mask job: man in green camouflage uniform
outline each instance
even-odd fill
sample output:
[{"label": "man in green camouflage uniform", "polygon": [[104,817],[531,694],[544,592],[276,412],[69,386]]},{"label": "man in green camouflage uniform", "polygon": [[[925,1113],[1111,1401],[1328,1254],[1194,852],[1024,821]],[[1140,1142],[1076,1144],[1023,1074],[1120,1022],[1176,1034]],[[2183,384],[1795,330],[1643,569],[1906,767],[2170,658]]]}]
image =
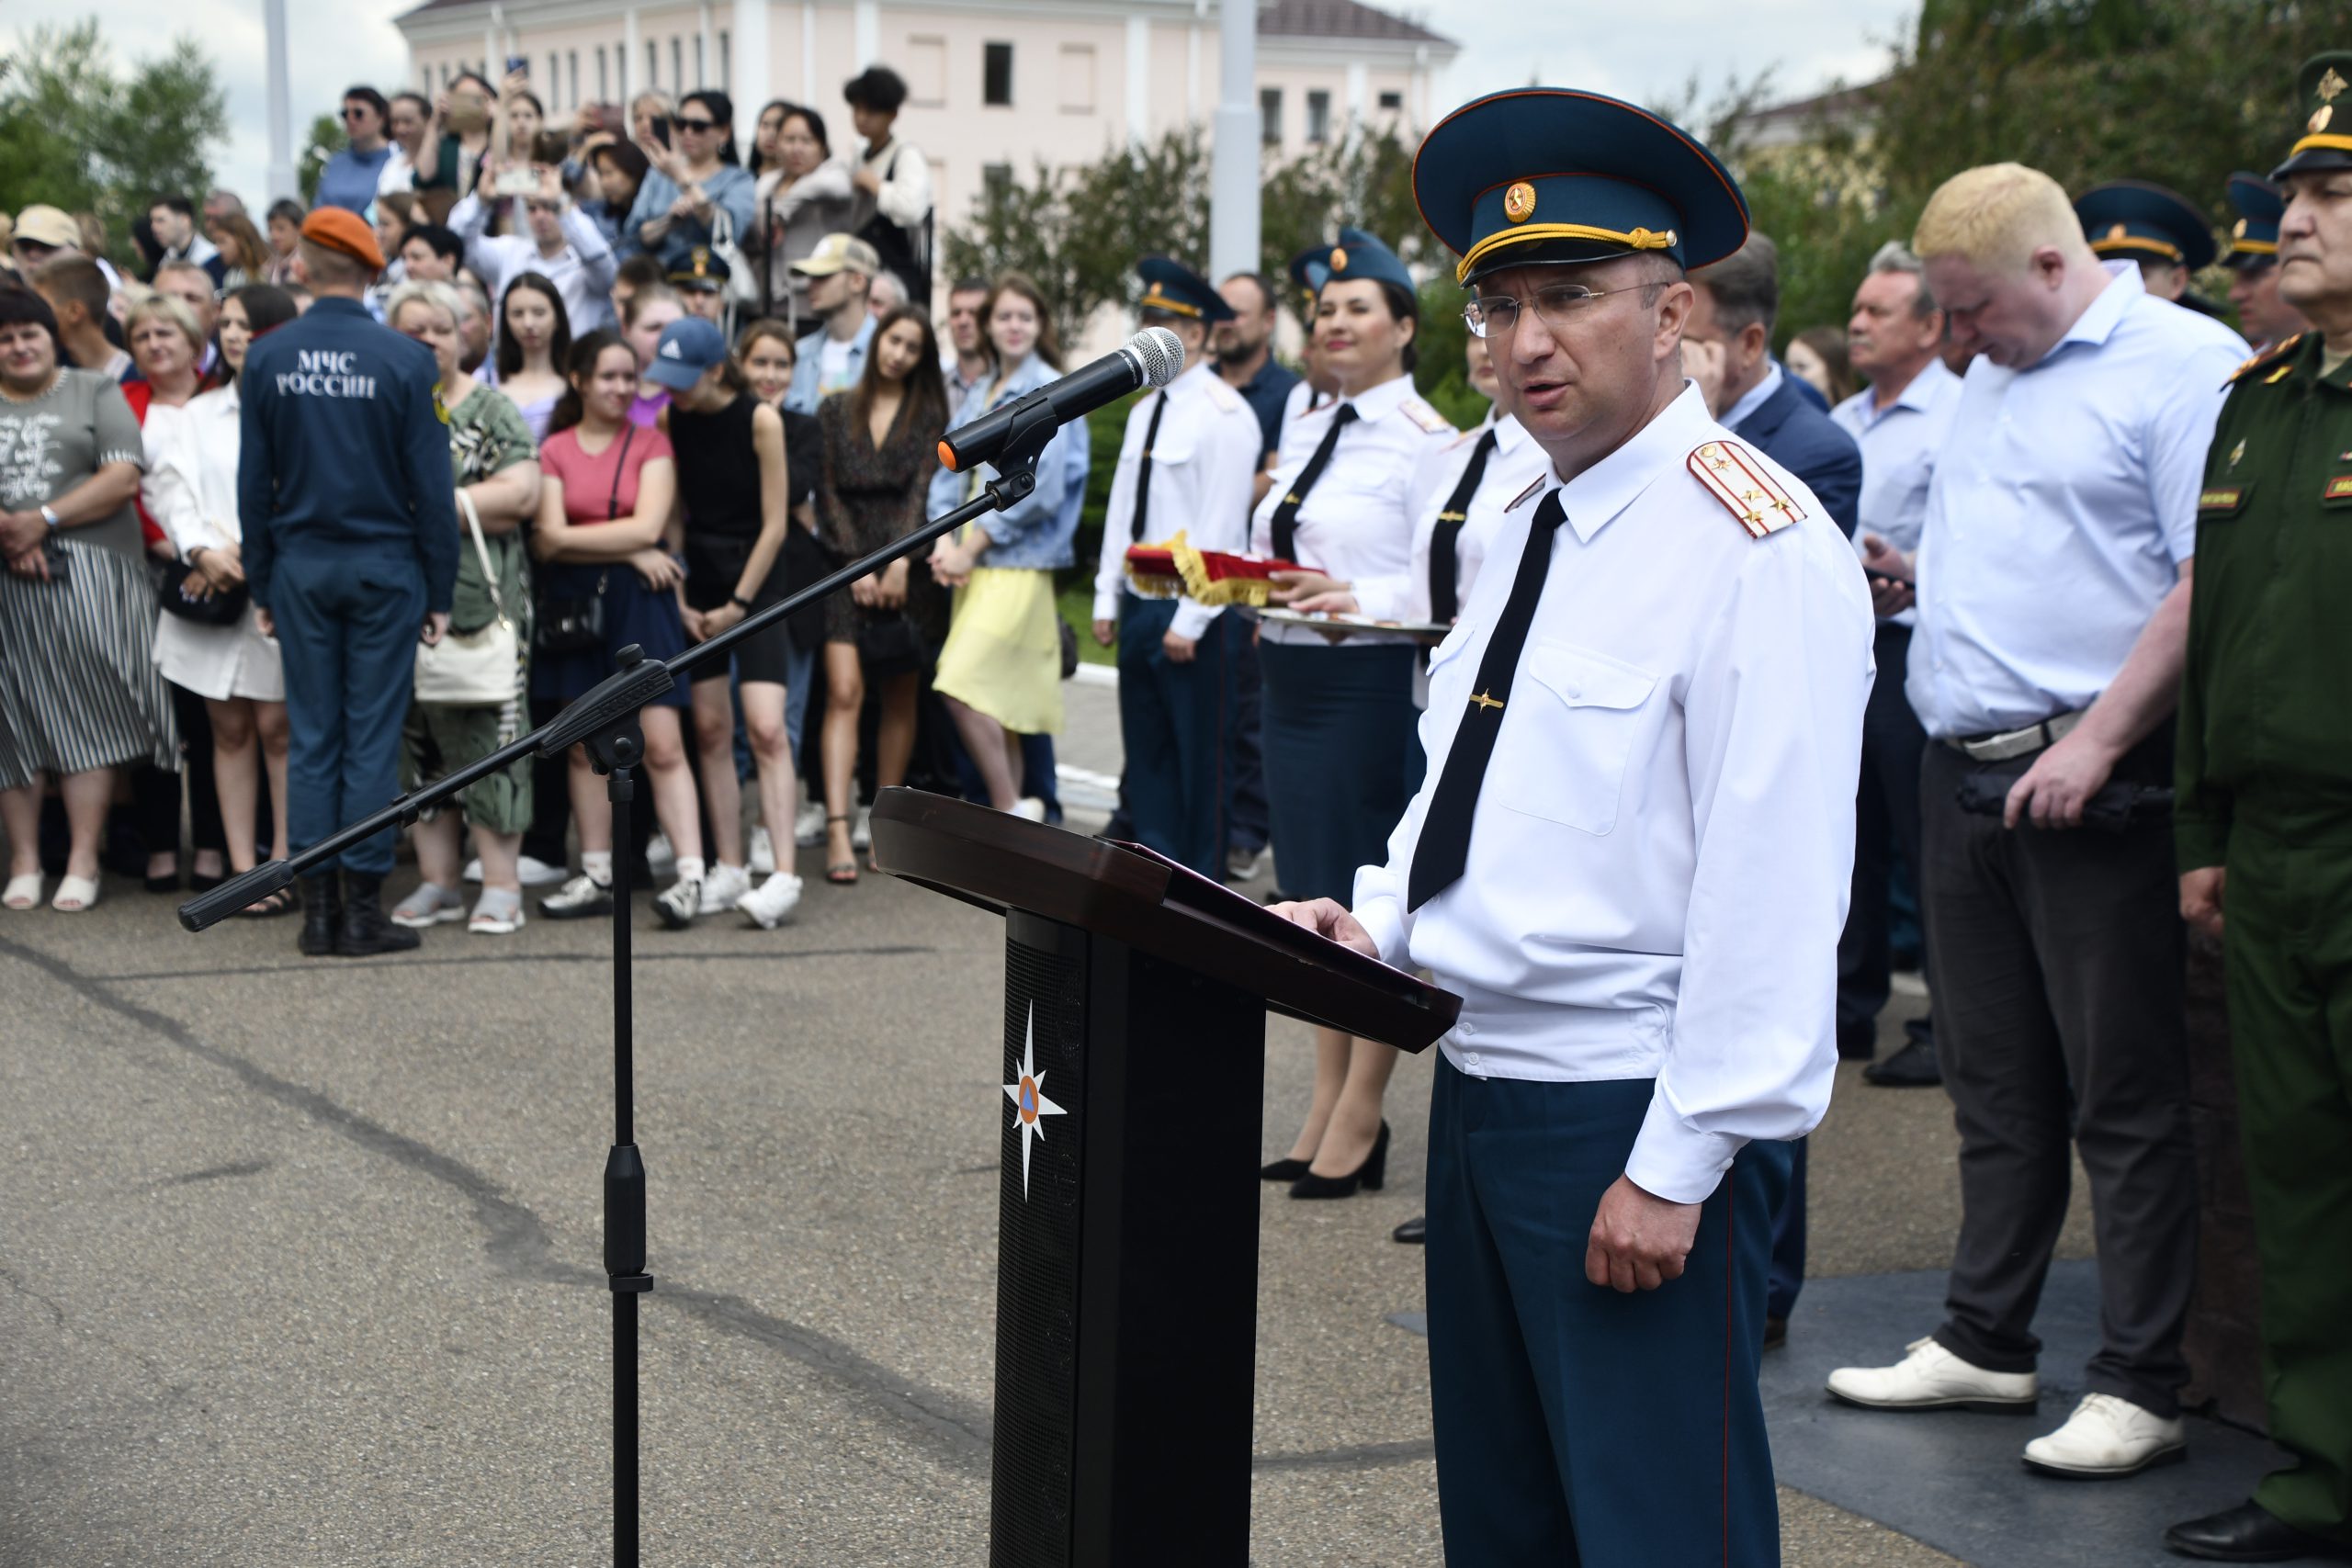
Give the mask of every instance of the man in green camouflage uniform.
[{"label": "man in green camouflage uniform", "polygon": [[2288,194],[2279,236],[2279,293],[2314,325],[2241,367],[2216,430],[2200,499],[2197,570],[2178,737],[2177,829],[2184,918],[2222,937],[2241,1125],[2261,1268],[2265,1384],[2271,1437],[2296,1462],[2263,1480],[2251,1501],[2166,1531],[2174,1551],[2219,1561],[2262,1562],[2352,1553],[2352,51],[2309,61],[2298,79],[2308,118],[2287,162],[2273,174]]}]

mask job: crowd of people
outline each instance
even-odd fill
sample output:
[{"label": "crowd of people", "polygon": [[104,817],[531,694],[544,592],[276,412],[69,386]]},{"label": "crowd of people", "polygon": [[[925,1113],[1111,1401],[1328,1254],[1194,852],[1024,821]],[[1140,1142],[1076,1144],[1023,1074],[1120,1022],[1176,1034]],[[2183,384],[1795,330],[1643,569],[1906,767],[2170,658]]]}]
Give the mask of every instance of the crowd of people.
[{"label": "crowd of people", "polygon": [[[131,276],[81,220],[36,204],[16,214],[0,304],[0,800],[10,909],[92,908],[103,861],[127,853],[150,889],[203,888],[486,758],[616,672],[626,648],[671,659],[967,500],[994,473],[944,468],[938,438],[1060,375],[1053,302],[1024,276],[957,278],[932,311],[928,168],[891,129],[906,86],[878,66],[846,85],[855,143],[837,153],[816,108],[771,104],[741,161],[725,94],[641,95],[621,123],[551,128],[524,77],[462,77],[434,99],[354,88],[311,209],[163,193],[141,218]],[[1781,333],[1779,252],[1746,224],[1684,273],[1678,234],[1626,220],[1623,246],[1671,253],[1670,428],[1729,434],[1691,452],[1690,472],[1758,540],[1815,510],[1851,543],[1815,637],[1868,593],[1877,682],[1813,761],[1857,778],[1850,824],[1796,882],[1841,859],[1834,1011],[1773,1101],[1769,1284],[1753,1314],[1761,1348],[1783,1341],[1804,1276],[1805,1120],[1831,1055],[1872,1059],[1895,970],[1917,964],[1939,999],[1868,1079],[1947,1089],[1958,1113],[1964,1212],[1945,1322],[1892,1366],[1841,1369],[1829,1391],[1879,1409],[2034,1402],[2035,1311],[2079,1152],[2098,1213],[2103,1341],[2073,1417],[2024,1450],[2042,1472],[2111,1477],[2177,1456],[2196,1224],[2179,912],[2219,931],[2222,867],[2303,821],[2230,693],[2232,633],[2189,588],[2199,539],[2254,512],[2267,425],[2222,407],[2247,378],[2342,393],[2343,345],[2306,327],[2352,308],[2352,161],[2321,135],[2270,179],[2233,178],[2234,232],[2218,243],[2195,201],[2128,179],[2078,196],[2014,164],[1962,173],[1870,261],[1845,326]],[[1092,577],[1092,636],[1116,651],[1126,773],[1111,829],[1216,879],[1276,878],[1295,904],[1402,909],[1359,931],[1385,956],[1461,965],[1494,1062],[1510,1063],[1530,987],[1564,961],[1552,904],[1470,914],[1454,884],[1503,885],[1559,855],[1633,889],[1652,862],[1612,863],[1641,819],[1654,861],[1693,861],[1692,824],[1655,826],[1711,746],[1739,753],[1776,699],[1711,689],[1753,608],[1692,632],[1687,756],[1658,773],[1657,674],[1579,639],[1525,642],[1551,535],[1592,552],[1605,520],[1562,513],[1556,410],[1577,394],[1542,358],[1622,293],[1661,310],[1663,275],[1604,289],[1556,270],[1624,259],[1567,251],[1469,305],[1466,380],[1492,406],[1464,431],[1416,390],[1421,295],[1395,247],[1347,227],[1274,281],[1137,257],[1137,318],[1182,343],[1182,374],[1128,408]],[[671,929],[729,911],[773,929],[801,901],[797,851],[818,848],[828,882],[857,882],[872,791],[911,781],[1046,821],[1071,645],[1055,584],[1074,561],[1091,445],[1080,421],[1055,434],[1026,497],[744,641],[645,709],[639,809],[618,820],[585,750],[490,772],[410,828],[419,883],[388,908],[389,832],[242,913],[301,916],[300,950],[357,957],[411,947],[440,922],[502,936],[545,919],[610,915],[617,863],[667,876],[653,908]],[[1389,1048],[1325,1029],[1295,1137],[1262,1174],[1301,1199],[1339,1199],[1385,1183]],[[2266,1490],[2263,1514],[2184,1525],[2180,1549],[2346,1538],[2342,1470]],[[2299,1261],[2334,1221],[2303,1215],[2300,1244],[2264,1245],[2285,1320],[2342,1337],[2341,1291]],[[1523,224],[1547,175],[1486,188],[1464,259],[1555,237]],[[1431,693],[1501,713],[1515,674],[1573,733],[1456,728]],[[1608,996],[1672,997],[1682,981],[1630,911]],[[1510,868],[1469,830],[1480,774],[1538,858]],[[2232,998],[2256,1017],[2324,1007],[2255,959]],[[2324,1472],[2326,1402],[2296,1393],[2273,1434]],[[1588,613],[1637,643],[1673,623],[1635,594]],[[1661,1139],[1641,1171],[1669,1197],[1702,1156]],[[1302,369],[1272,355],[1284,301],[1305,299]],[[1136,570],[1136,546],[1195,563],[1174,588]],[[2235,331],[2195,285],[2212,262],[2227,267]],[[2281,255],[2301,253],[2332,281],[2281,288]],[[2301,1179],[2288,1151],[2264,1151],[2256,1184]],[[1601,986],[1562,969],[1546,1006]],[[2242,918],[2300,931],[2291,900]],[[2338,506],[2352,482],[2321,463],[2312,481]]]}]

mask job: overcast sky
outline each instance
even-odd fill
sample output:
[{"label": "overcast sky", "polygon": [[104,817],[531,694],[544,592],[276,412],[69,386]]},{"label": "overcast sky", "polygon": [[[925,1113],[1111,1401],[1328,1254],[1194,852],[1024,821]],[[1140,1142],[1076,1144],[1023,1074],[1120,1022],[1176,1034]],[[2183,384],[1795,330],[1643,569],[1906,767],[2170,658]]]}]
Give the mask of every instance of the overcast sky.
[{"label": "overcast sky", "polygon": [[[1748,0],[1735,8],[1714,0],[1651,0],[1636,6],[1500,6],[1492,0],[1415,0],[1387,8],[1409,11],[1462,45],[1462,51],[1440,85],[1440,103],[1449,106],[1485,92],[1530,83],[1580,86],[1641,101],[1678,101],[1694,72],[1709,95],[1729,78],[1769,72],[1775,96],[1804,96],[1838,79],[1866,80],[1883,68],[1888,40],[1905,27],[1917,0]],[[229,98],[230,141],[212,155],[223,183],[254,199],[264,192],[266,152],[261,0],[96,0],[83,9],[96,16],[119,61],[135,58],[177,33],[192,32],[212,57]],[[341,88],[353,82],[405,83],[407,54],[392,18],[415,0],[300,0],[288,6],[296,151],[312,117],[334,109]]]}]

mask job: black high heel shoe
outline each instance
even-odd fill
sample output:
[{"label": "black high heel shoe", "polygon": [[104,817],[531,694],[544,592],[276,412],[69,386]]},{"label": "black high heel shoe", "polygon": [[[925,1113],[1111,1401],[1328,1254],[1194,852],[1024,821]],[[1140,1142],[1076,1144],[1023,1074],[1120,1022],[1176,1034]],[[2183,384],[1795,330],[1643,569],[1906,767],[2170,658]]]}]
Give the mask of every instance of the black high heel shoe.
[{"label": "black high heel shoe", "polygon": [[1289,1190],[1293,1199],[1334,1199],[1352,1196],[1360,1186],[1368,1190],[1380,1190],[1384,1187],[1385,1160],[1390,1140],[1390,1128],[1384,1119],[1372,1149],[1357,1171],[1342,1177],[1322,1177],[1308,1173],[1296,1179]]},{"label": "black high heel shoe", "polygon": [[1311,1161],[1285,1157],[1261,1166],[1260,1176],[1261,1180],[1288,1182],[1295,1181],[1309,1173]]}]

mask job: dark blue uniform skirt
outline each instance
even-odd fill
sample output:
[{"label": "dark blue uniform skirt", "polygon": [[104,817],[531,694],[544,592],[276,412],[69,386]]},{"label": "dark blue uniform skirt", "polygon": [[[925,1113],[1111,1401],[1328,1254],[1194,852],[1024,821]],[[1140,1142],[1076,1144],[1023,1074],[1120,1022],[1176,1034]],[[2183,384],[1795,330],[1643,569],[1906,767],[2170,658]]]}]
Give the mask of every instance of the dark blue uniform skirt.
[{"label": "dark blue uniform skirt", "polygon": [[[649,660],[667,660],[688,646],[673,590],[651,591],[625,561],[605,566],[576,562],[544,564],[536,569],[535,591],[541,603],[595,595],[601,581],[605,604],[604,649],[557,657],[535,653],[531,661],[531,694],[534,700],[571,703],[617,670],[619,650],[634,642]],[[690,687],[683,681],[651,704],[684,708],[690,704]]]},{"label": "dark blue uniform skirt", "polygon": [[1413,692],[1416,649],[1408,644],[1318,647],[1263,641],[1258,649],[1264,682],[1262,743],[1272,838],[1281,889],[1286,897],[1351,900],[1357,868],[1385,862],[1387,838],[1404,815],[1419,745]]},{"label": "dark blue uniform skirt", "polygon": [[1433,1092],[1428,1188],[1427,1290],[1434,1431],[1445,1557],[1450,1568],[1520,1568],[1523,1564],[1759,1568],[1780,1563],[1776,1492],[1757,1379],[1771,1214],[1788,1179],[1788,1145],[1758,1142],[1745,1148],[1706,1204],[1684,1273],[1656,1291],[1622,1294],[1584,1277],[1589,1230],[1602,1195],[1621,1174],[1655,1091],[1650,1079],[1557,1083],[1474,1077],[1441,1059]]}]

